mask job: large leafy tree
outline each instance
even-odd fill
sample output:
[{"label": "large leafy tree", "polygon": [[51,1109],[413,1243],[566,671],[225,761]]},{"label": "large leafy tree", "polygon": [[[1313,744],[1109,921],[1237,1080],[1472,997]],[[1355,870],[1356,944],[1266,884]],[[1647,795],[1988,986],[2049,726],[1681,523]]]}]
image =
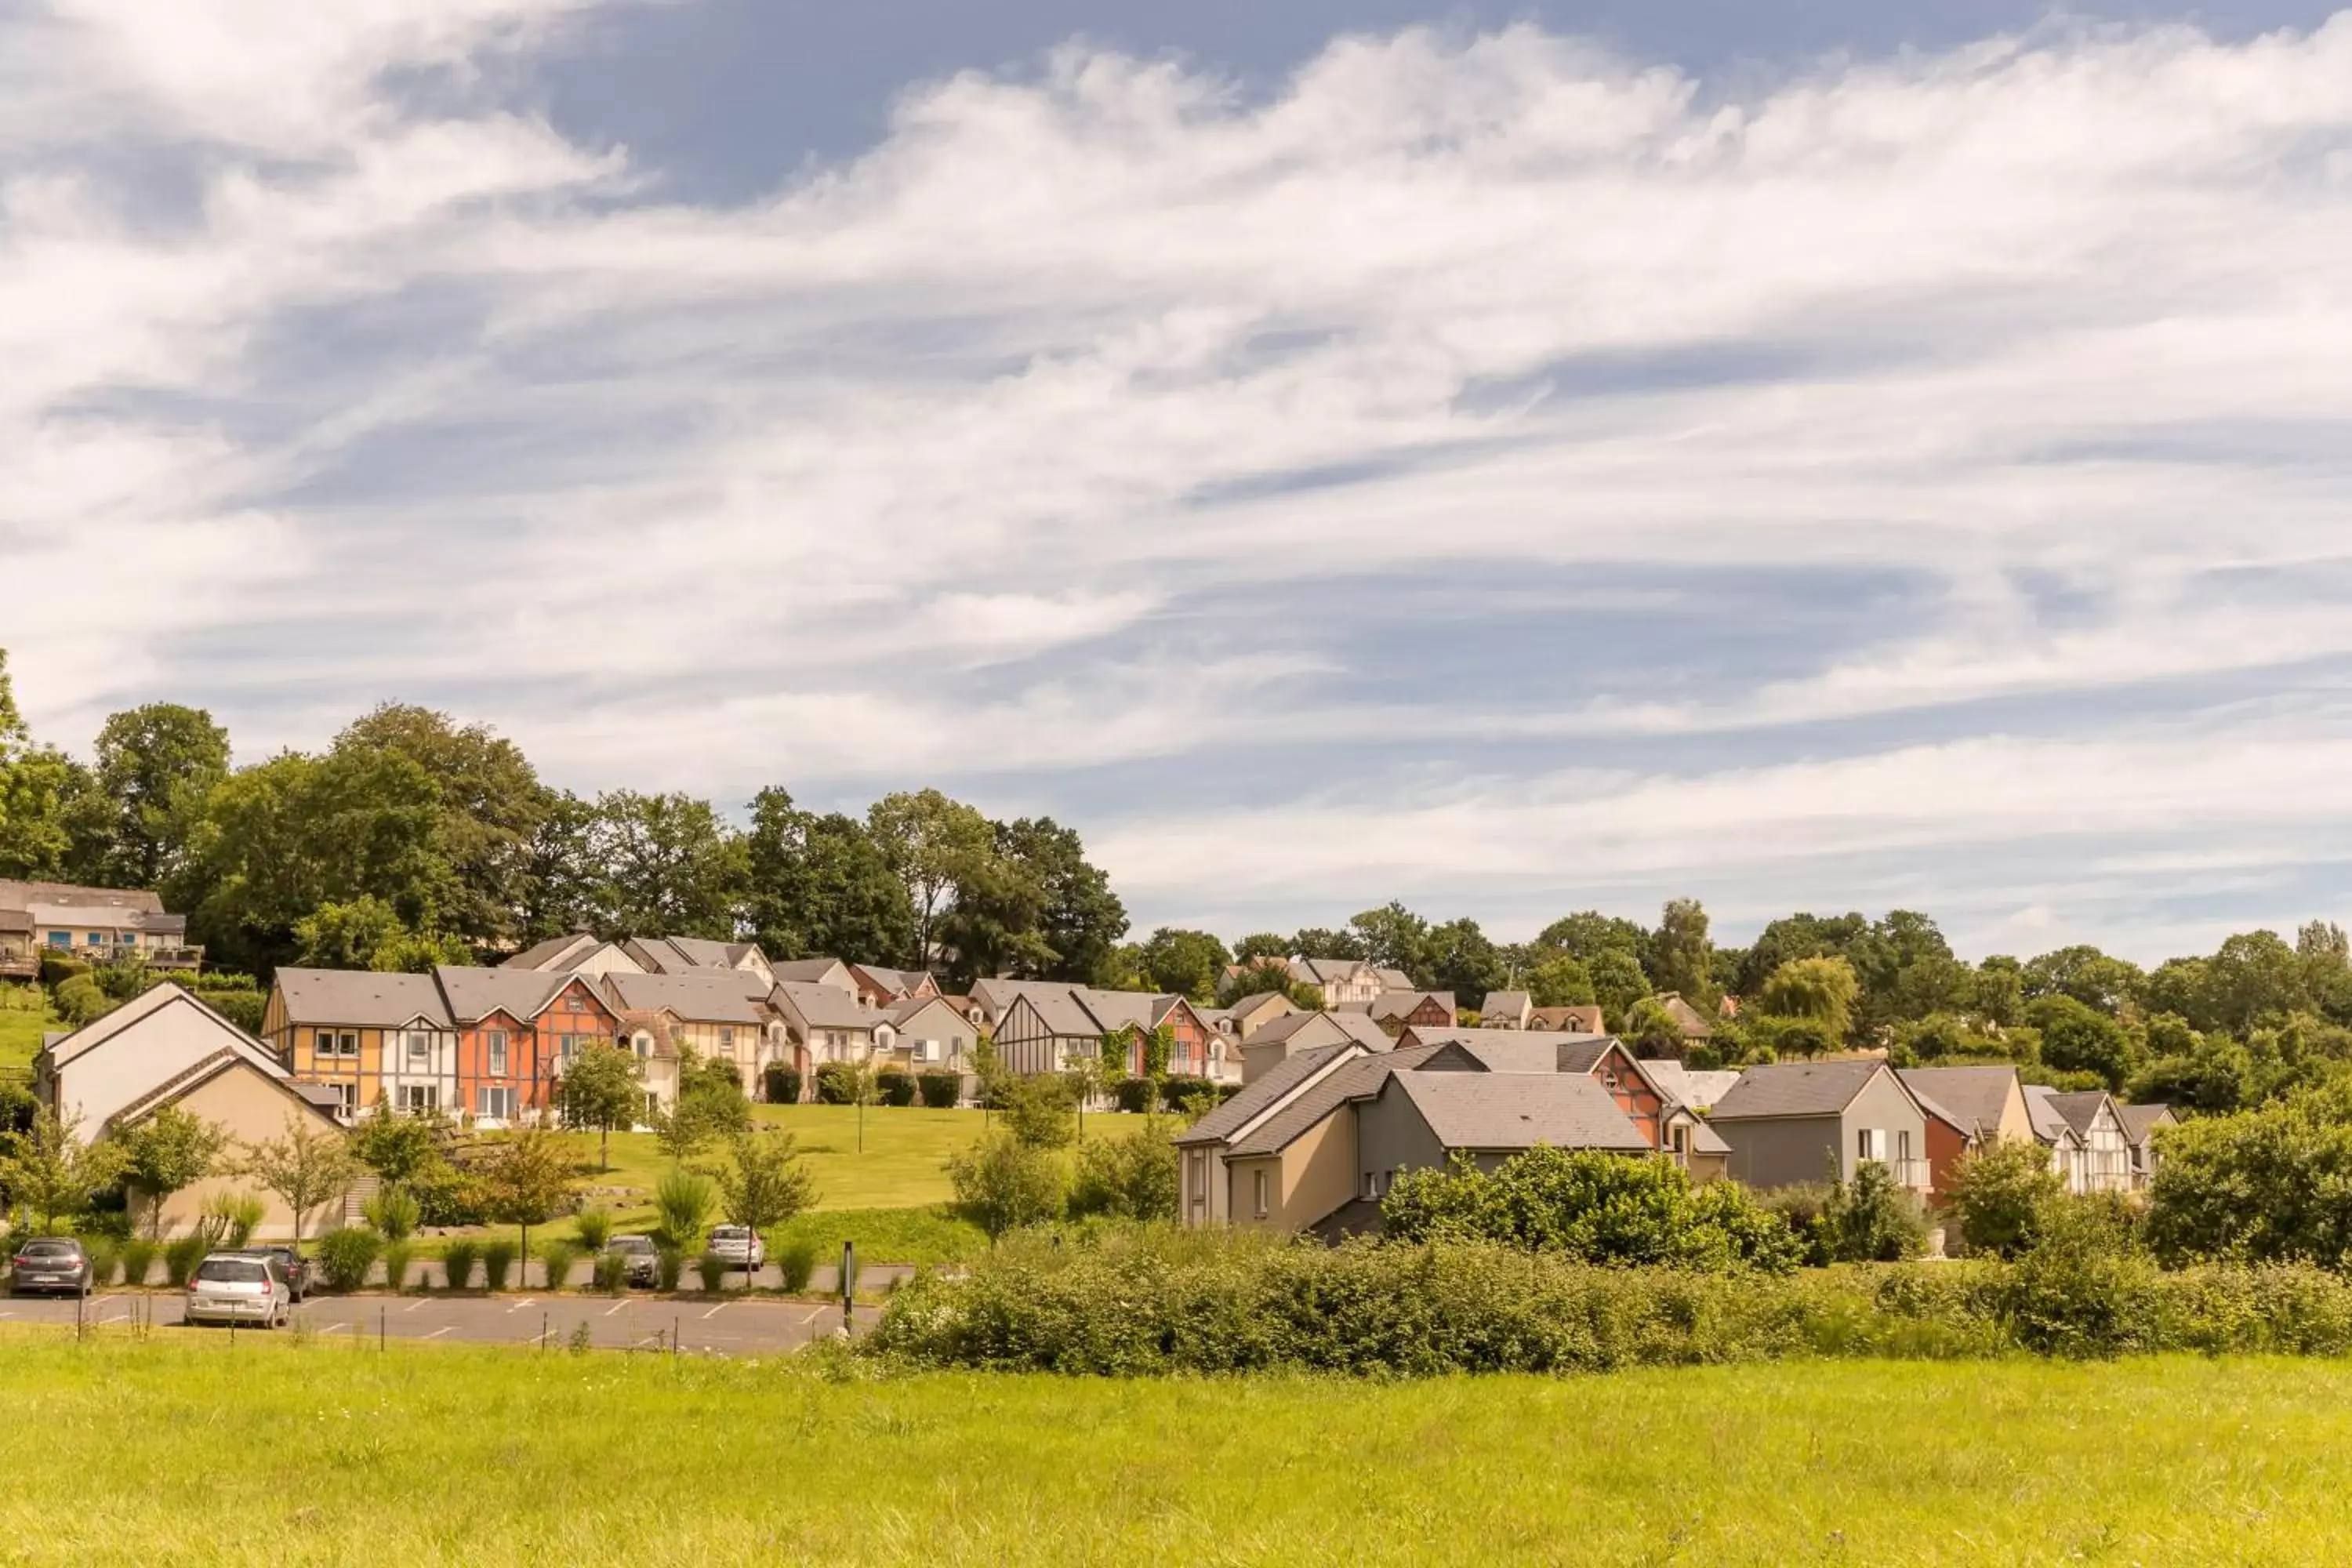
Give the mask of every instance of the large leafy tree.
[{"label": "large leafy tree", "polygon": [[621,790],[600,795],[590,836],[601,928],[609,935],[651,933],[730,939],[737,935],[744,870],[742,844],[709,802],[681,794],[648,795]]},{"label": "large leafy tree", "polygon": [[15,700],[5,649],[0,649],[0,877],[44,879],[66,875],[74,858],[76,805],[89,796],[90,788],[86,772],[56,748],[36,744]]},{"label": "large leafy tree", "polygon": [[1091,984],[1107,977],[1116,950],[1129,927],[1125,905],[1112,889],[1107,872],[1087,860],[1080,835],[1045,816],[998,825],[994,831],[996,858],[1013,867],[1037,891],[1036,933],[1051,954],[1042,977]]},{"label": "large leafy tree", "polygon": [[870,806],[866,826],[886,861],[905,888],[915,919],[914,940],[903,961],[919,968],[928,962],[938,920],[952,903],[956,891],[994,851],[994,834],[989,822],[976,808],[955,801],[935,789],[888,795]]},{"label": "large leafy tree", "polygon": [[178,868],[213,789],[229,775],[230,737],[205,710],[160,701],[116,713],[106,719],[96,741],[95,798],[102,803],[89,828],[80,872],[105,885],[153,889]]},{"label": "large leafy tree", "polygon": [[1664,904],[1659,926],[1649,940],[1647,970],[1657,991],[1676,993],[1694,1006],[1704,1008],[1713,1005],[1717,996],[1712,969],[1713,949],[1706,913],[1696,900],[1676,899]]},{"label": "large leafy tree", "polygon": [[1141,946],[1139,962],[1153,988],[1163,994],[1181,994],[1203,1005],[1213,1001],[1225,967],[1232,960],[1223,943],[1210,932],[1161,926]]},{"label": "large leafy tree", "polygon": [[2126,961],[2111,957],[2092,945],[2076,944],[2030,960],[2023,967],[2023,990],[2029,998],[2064,994],[2090,1008],[2112,1015],[2119,1014],[2140,996],[2145,982],[2139,968]]},{"label": "large leafy tree", "polygon": [[1601,948],[1584,961],[1594,999],[1603,1008],[1604,1023],[1621,1026],[1635,1003],[1653,994],[1649,980],[1633,951],[1620,947]]},{"label": "large leafy tree", "polygon": [[597,811],[594,804],[567,791],[548,793],[544,811],[524,855],[518,939],[527,942],[600,928],[599,879],[593,856]]},{"label": "large leafy tree", "polygon": [[[1361,957],[1380,967],[1402,971],[1418,984],[1430,984],[1431,954],[1428,949],[1431,933],[1431,922],[1407,909],[1400,900],[1392,900],[1386,905],[1359,912],[1349,922]],[[1305,952],[1308,956],[1347,956],[1309,949]]]},{"label": "large leafy tree", "polygon": [[1768,1016],[1807,1019],[1818,1023],[1832,1040],[1845,1038],[1852,1026],[1853,1007],[1861,988],[1852,967],[1843,957],[1812,957],[1790,961],[1774,973],[1756,994],[1759,1009]]},{"label": "large leafy tree", "polygon": [[1638,958],[1649,945],[1648,934],[1633,921],[1589,910],[1568,915],[1550,923],[1539,933],[1533,946],[1582,960],[1588,963],[1603,952],[1619,951]]},{"label": "large leafy tree", "polygon": [[367,894],[352,901],[325,903],[294,924],[295,962],[302,966],[423,973],[440,964],[466,965],[473,963],[473,954],[458,939],[437,931],[410,930],[389,905]]},{"label": "large leafy tree", "polygon": [[1753,997],[1783,964],[1799,959],[1845,955],[1848,946],[1868,928],[1867,919],[1858,912],[1827,918],[1801,912],[1769,921],[1747,950],[1735,981],[1735,993],[1743,997]]},{"label": "large leafy tree", "polygon": [[170,1197],[213,1173],[229,1142],[225,1129],[176,1105],[166,1105],[118,1135],[124,1177],[150,1197],[149,1236],[161,1237],[163,1206]]},{"label": "large leafy tree", "polygon": [[1422,941],[1420,964],[1412,973],[1417,984],[1454,994],[1459,1005],[1473,1005],[1490,990],[1501,987],[1507,971],[1501,951],[1483,932],[1476,921],[1465,918],[1433,926]]},{"label": "large leafy tree", "polygon": [[782,788],[763,789],[751,803],[751,826],[745,838],[747,920],[753,938],[772,959],[835,954],[854,961],[896,959],[913,947],[915,921],[907,889],[862,822],[839,814],[821,815],[800,810]]}]

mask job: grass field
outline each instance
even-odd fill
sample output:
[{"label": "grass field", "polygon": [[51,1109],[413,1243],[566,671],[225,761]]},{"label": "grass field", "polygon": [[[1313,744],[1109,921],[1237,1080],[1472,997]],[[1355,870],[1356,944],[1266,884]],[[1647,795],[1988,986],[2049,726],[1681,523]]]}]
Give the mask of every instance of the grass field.
[{"label": "grass field", "polygon": [[[46,1007],[46,996],[37,988],[0,981],[0,1069],[28,1069],[40,1047],[43,1032],[65,1027]],[[30,1007],[20,1005],[28,1002],[36,1004]]]},{"label": "grass field", "polygon": [[2186,1563],[2340,1560],[2352,1525],[2352,1370],[2336,1363],[2169,1360],[2104,1364],[1793,1363],[1562,1380],[1494,1379],[1380,1385],[1308,1380],[1101,1382],[980,1375],[830,1382],[815,1367],[429,1348],[384,1354],[240,1339],[82,1346],[20,1335],[5,1341],[13,1418],[0,1429],[0,1525],[11,1562],[350,1563]]}]

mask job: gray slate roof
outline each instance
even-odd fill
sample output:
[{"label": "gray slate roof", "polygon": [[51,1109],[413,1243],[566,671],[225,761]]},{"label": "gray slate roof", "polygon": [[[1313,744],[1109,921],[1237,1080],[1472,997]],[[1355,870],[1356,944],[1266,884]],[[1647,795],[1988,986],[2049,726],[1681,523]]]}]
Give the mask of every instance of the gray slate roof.
[{"label": "gray slate roof", "polygon": [[[823,983],[826,973],[841,962],[826,956],[770,963],[770,970],[778,982]],[[891,972],[875,970],[870,966],[861,966],[878,977]]]},{"label": "gray slate roof", "polygon": [[2057,1098],[2056,1091],[2044,1085],[2025,1085],[2024,1091],[2030,1117],[2036,1138],[2044,1143],[2054,1144],[2071,1141],[2080,1142],[2080,1135],[2053,1102]]},{"label": "gray slate roof", "polygon": [[446,1001],[448,1015],[460,1024],[469,1024],[501,1009],[522,1022],[534,1018],[574,976],[567,973],[447,966],[437,967],[434,974]]},{"label": "gray slate roof", "polygon": [[1522,1016],[1531,1009],[1531,1000],[1528,992],[1517,990],[1488,993],[1484,998],[1479,1010],[1483,1017],[1487,1015],[1507,1016],[1516,1019]]},{"label": "gray slate roof", "polygon": [[542,941],[504,960],[500,967],[522,970],[543,970],[560,967],[560,961],[570,958],[587,949],[599,945],[596,938],[586,932],[573,932]]},{"label": "gray slate roof", "polygon": [[1683,1063],[1665,1058],[1643,1058],[1641,1064],[1655,1084],[1683,1106],[1699,1111],[1708,1110],[1737,1083],[1741,1074],[1736,1070],[1700,1070],[1688,1068]]},{"label": "gray slate roof", "polygon": [[1231,1157],[1274,1154],[1328,1118],[1348,1100],[1375,1096],[1392,1073],[1419,1067],[1433,1051],[1427,1047],[1415,1047],[1349,1060],[1282,1108],[1230,1151]]},{"label": "gray slate roof", "polygon": [[2109,1095],[2103,1090],[2053,1093],[2048,1098],[2047,1104],[2080,1135],[2087,1137],[2102,1106],[2109,1101]]},{"label": "gray slate roof", "polygon": [[1346,1043],[1307,1048],[1278,1063],[1266,1073],[1212,1110],[1174,1140],[1179,1145],[1223,1142],[1237,1130],[1295,1090],[1325,1064],[1351,1049]]},{"label": "gray slate roof", "polygon": [[608,992],[621,1007],[633,1010],[668,1011],[685,1022],[761,1025],[767,1019],[756,997],[730,974],[689,973],[681,974],[635,974],[614,972],[604,977]]},{"label": "gray slate roof", "polygon": [[870,1030],[884,1016],[863,1006],[857,994],[835,985],[803,981],[779,981],[774,992],[808,1027]]},{"label": "gray slate roof", "polygon": [[1318,1019],[1373,1050],[1385,1052],[1393,1043],[1367,1015],[1356,1011],[1296,1012],[1275,1018],[1248,1034],[1243,1042],[1247,1047],[1286,1041],[1314,1026]]},{"label": "gray slate roof", "polygon": [[2017,1081],[2017,1069],[2003,1066],[1964,1066],[1902,1069],[1898,1077],[1920,1098],[1933,1100],[1946,1119],[1971,1132],[1990,1133],[1999,1127],[2011,1086]]},{"label": "gray slate roof", "polygon": [[1600,1083],[1580,1074],[1473,1074],[1407,1071],[1393,1074],[1385,1091],[1404,1093],[1440,1142],[1448,1150],[1521,1150],[1541,1143],[1561,1148],[1648,1152],[1652,1147]]},{"label": "gray slate roof", "polygon": [[1830,1060],[1764,1064],[1744,1069],[1738,1083],[1716,1103],[1710,1114],[1717,1121],[1774,1117],[1802,1117],[1841,1114],[1872,1078],[1886,1068],[1879,1058],[1846,1058]]},{"label": "gray slate roof", "polygon": [[2118,1105],[2118,1113],[2122,1120],[2128,1138],[2135,1144],[2145,1144],[2150,1130],[2167,1116],[2172,1114],[2172,1108],[2165,1104],[2148,1104]]},{"label": "gray slate roof", "polygon": [[[434,975],[281,967],[275,975],[286,1004],[289,1022],[300,1025],[327,1024],[367,1027],[396,1027],[422,1016],[431,1024],[446,1029],[455,1022]],[[543,986],[548,977],[533,975],[529,978]]]}]

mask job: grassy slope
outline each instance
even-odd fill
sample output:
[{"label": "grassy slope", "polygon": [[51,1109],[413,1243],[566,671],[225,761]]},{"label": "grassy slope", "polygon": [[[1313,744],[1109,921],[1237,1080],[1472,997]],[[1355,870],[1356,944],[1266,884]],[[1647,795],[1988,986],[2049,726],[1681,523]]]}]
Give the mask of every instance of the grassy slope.
[{"label": "grassy slope", "polygon": [[1498,1378],[1384,1386],[1301,1380],[1104,1383],[975,1375],[833,1384],[792,1366],[427,1349],[383,1354],[241,1340],[86,1347],[16,1336],[6,1342],[13,1420],[0,1426],[0,1528],[13,1561],[438,1564],[484,1562],[1164,1563],[1982,1563],[2333,1561],[2352,1515],[2352,1370],[2333,1363],[2168,1360],[2109,1365],[1858,1363],[1641,1373],[1555,1382]]},{"label": "grassy slope", "polygon": [[[65,1027],[46,1008],[46,997],[40,1008],[29,1009],[10,1005],[0,1005],[0,1068],[28,1068],[39,1049],[43,1032]],[[0,1002],[13,1004],[26,997],[29,989],[1,982],[8,993]]]}]

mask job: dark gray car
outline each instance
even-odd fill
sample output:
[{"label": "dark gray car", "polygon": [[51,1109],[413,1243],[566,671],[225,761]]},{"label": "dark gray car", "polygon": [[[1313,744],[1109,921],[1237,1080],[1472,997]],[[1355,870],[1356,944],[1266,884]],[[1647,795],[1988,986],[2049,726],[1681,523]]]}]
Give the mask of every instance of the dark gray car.
[{"label": "dark gray car", "polygon": [[658,1251],[650,1237],[643,1235],[624,1235],[612,1237],[608,1251],[625,1259],[626,1283],[633,1287],[652,1288],[658,1282]]},{"label": "dark gray car", "polygon": [[92,1271],[89,1258],[79,1239],[41,1237],[29,1239],[19,1245],[12,1258],[12,1293],[20,1295],[36,1292],[88,1295],[93,1287]]}]

